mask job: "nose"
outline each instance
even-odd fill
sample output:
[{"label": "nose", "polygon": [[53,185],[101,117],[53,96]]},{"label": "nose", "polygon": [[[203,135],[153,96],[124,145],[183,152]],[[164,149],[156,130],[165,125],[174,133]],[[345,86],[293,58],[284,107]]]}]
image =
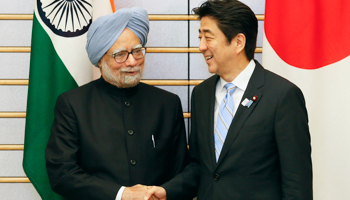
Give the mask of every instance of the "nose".
[{"label": "nose", "polygon": [[129,54],[128,58],[125,63],[127,66],[136,66],[137,65],[137,61],[133,56],[132,54]]},{"label": "nose", "polygon": [[200,40],[199,49],[202,53],[206,50],[208,49],[207,44],[205,40],[206,39],[201,38]]}]

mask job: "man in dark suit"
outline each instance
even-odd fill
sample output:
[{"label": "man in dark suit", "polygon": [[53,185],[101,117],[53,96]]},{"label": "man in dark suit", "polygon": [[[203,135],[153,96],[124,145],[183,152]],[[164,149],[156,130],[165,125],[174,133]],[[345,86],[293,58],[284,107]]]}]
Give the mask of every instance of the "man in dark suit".
[{"label": "man in dark suit", "polygon": [[312,189],[312,171],[310,138],[307,113],[303,95],[299,88],[287,80],[263,68],[254,58],[254,51],[256,47],[257,29],[257,19],[249,7],[236,0],[209,0],[193,10],[201,20],[199,32],[200,43],[199,47],[208,65],[209,71],[216,74],[194,88],[191,101],[191,132],[189,141],[190,163],[180,175],[159,187],[152,187],[148,192],[145,199],[154,194],[161,199],[181,199],[189,196],[194,197],[198,188],[197,200],[313,200]]},{"label": "man in dark suit", "polygon": [[112,200],[143,199],[147,187],[135,184],[152,185],[160,185],[168,181],[182,171],[188,160],[186,137],[182,108],[179,96],[140,82],[142,75],[146,50],[145,46],[149,28],[148,13],[140,8],[120,9],[113,14],[101,17],[92,23],[87,36],[88,40],[86,48],[91,62],[100,69],[102,77],[85,85],[67,92],[58,97],[55,109],[55,117],[46,151],[47,170],[52,189],[59,194],[67,199],[102,200]]}]

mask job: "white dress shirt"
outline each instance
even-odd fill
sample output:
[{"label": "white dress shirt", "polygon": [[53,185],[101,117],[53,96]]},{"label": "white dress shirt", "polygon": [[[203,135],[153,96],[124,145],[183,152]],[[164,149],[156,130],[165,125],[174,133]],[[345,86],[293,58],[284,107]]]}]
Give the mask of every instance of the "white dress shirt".
[{"label": "white dress shirt", "polygon": [[124,186],[122,186],[118,192],[116,198],[116,200],[121,200],[122,196],[123,193],[126,187]]},{"label": "white dress shirt", "polygon": [[[251,60],[247,67],[230,83],[232,83],[236,86],[237,86],[236,90],[233,92],[232,96],[234,104],[233,109],[233,116],[234,116],[241,101],[244,93],[247,87],[249,81],[255,68],[255,64],[254,60]],[[221,102],[222,102],[225,96],[227,91],[225,87],[224,87],[227,82],[220,77],[220,80],[216,83],[215,97],[214,118],[214,132],[216,126],[218,114]]]}]

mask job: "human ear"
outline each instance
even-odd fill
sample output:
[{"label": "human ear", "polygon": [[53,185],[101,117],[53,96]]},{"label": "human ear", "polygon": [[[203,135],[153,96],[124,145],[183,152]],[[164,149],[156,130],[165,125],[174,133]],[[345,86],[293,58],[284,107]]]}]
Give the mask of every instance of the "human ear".
[{"label": "human ear", "polygon": [[102,69],[102,65],[101,62],[103,61],[100,61],[104,58],[101,58],[98,63],[98,67],[101,69]]},{"label": "human ear", "polygon": [[244,34],[242,33],[237,34],[232,40],[231,43],[233,42],[233,43],[236,47],[235,51],[236,51],[237,54],[241,53],[243,50],[244,52],[244,50],[246,43],[246,38]]}]

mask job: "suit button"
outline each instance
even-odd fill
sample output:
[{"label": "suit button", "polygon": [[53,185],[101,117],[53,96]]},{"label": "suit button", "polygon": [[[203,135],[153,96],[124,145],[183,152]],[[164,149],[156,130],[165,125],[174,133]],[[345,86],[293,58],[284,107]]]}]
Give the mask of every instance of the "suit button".
[{"label": "suit button", "polygon": [[133,130],[128,130],[128,133],[130,136],[134,134]]},{"label": "suit button", "polygon": [[129,107],[130,106],[130,102],[128,101],[126,101],[125,104],[125,106]]},{"label": "suit button", "polygon": [[134,160],[130,160],[131,165],[136,165],[136,161]]},{"label": "suit button", "polygon": [[220,176],[218,175],[220,174],[215,174],[214,176],[214,180],[217,181],[218,181]]}]

